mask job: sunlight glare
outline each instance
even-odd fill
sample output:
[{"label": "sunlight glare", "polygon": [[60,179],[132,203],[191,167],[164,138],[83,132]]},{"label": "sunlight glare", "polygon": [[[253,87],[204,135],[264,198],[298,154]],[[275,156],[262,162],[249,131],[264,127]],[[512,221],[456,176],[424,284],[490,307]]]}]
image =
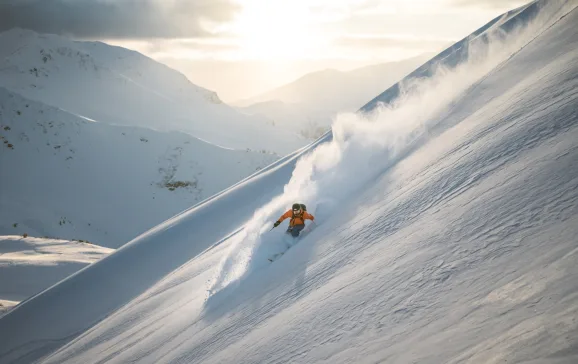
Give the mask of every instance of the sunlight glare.
[{"label": "sunlight glare", "polygon": [[244,8],[231,27],[231,31],[240,38],[243,51],[248,58],[264,60],[306,58],[309,52],[313,50],[319,39],[319,34],[314,34],[309,7],[304,2],[281,0],[276,1],[266,0],[238,0]]}]

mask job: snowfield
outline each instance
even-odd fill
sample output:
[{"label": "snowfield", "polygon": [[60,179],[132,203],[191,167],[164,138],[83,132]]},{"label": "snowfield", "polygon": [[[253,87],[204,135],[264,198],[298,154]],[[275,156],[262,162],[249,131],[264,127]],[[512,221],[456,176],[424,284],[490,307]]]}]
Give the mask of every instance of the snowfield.
[{"label": "snowfield", "polygon": [[155,225],[249,176],[288,153],[306,145],[305,139],[263,124],[261,119],[248,117],[221,103],[216,94],[192,84],[181,74],[136,52],[96,42],[78,42],[53,35],[43,35],[20,29],[0,33],[0,210],[0,234],[24,234],[88,240],[100,245],[116,248]]},{"label": "snowfield", "polygon": [[191,83],[184,75],[137,52],[99,42],[86,42],[74,41],[54,35],[38,34],[29,30],[13,29],[0,34],[0,86],[29,99],[59,108],[81,117],[107,124],[144,127],[162,131],[180,131],[220,146],[243,150],[247,148],[285,154],[305,145],[307,141],[295,134],[281,134],[274,128],[263,123],[261,119],[247,116],[222,103],[216,94]]},{"label": "snowfield", "polygon": [[[447,67],[435,68],[435,61],[424,67],[428,77],[418,80],[408,78],[376,98],[363,114],[343,114],[334,122],[333,131],[306,148],[277,161],[258,173],[144,233],[105,258],[25,302],[0,317],[0,363],[126,363],[278,363],[282,362],[333,363],[578,363],[578,129],[578,1],[537,1],[505,15],[441,57]],[[284,225],[270,231],[273,222],[298,198],[316,218],[318,226],[272,264],[265,259],[273,252],[284,249]]]},{"label": "snowfield", "polygon": [[0,87],[0,149],[0,234],[28,234],[32,236],[54,236],[63,238],[88,240],[98,245],[116,248],[155,225],[252,174],[278,159],[278,155],[264,151],[234,150],[219,147],[180,132],[163,132],[140,127],[113,125],[85,120],[60,109],[30,100]]},{"label": "snowfield", "polygon": [[40,238],[16,236],[0,236],[0,314],[18,303],[40,292],[88,265],[103,258],[115,250],[98,246],[82,241],[71,241],[58,239]]}]

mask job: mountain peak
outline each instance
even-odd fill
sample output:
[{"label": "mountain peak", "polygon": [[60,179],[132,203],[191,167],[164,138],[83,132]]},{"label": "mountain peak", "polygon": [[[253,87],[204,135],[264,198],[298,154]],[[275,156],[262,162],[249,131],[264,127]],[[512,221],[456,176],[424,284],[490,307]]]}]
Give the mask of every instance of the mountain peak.
[{"label": "mountain peak", "polygon": [[184,132],[215,144],[231,148],[265,150],[283,154],[288,153],[302,146],[305,141],[297,135],[281,136],[271,125],[264,125],[261,119],[243,114],[223,103],[216,93],[194,84],[181,73],[138,52],[100,42],[75,41],[55,35],[38,34],[28,30],[16,28],[3,33],[0,39],[0,85],[31,99],[66,110],[88,119],[114,124],[145,127],[157,130],[174,130]]}]

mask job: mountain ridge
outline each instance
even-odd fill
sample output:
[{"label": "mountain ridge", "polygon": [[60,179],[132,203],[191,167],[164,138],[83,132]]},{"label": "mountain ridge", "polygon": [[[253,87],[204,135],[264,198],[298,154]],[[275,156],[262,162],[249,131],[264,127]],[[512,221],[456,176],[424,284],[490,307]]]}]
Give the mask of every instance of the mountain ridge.
[{"label": "mountain ridge", "polygon": [[27,30],[16,29],[0,33],[0,85],[27,98],[60,108],[95,121],[113,124],[139,126],[160,130],[184,132],[215,144],[237,149],[263,149],[280,154],[286,154],[304,145],[305,141],[296,135],[286,134],[281,135],[273,128],[263,124],[261,120],[239,113],[229,106],[222,103],[216,94],[192,83],[182,74],[137,52],[96,42],[73,41],[56,35],[43,35]]}]

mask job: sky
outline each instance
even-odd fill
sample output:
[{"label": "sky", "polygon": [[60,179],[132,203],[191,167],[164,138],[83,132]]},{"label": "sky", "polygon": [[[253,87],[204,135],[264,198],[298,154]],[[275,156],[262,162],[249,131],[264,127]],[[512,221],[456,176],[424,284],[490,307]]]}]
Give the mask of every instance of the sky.
[{"label": "sky", "polygon": [[528,0],[0,0],[0,32],[16,26],[44,33],[54,33],[85,40],[98,40],[136,50],[184,73],[193,83],[217,92],[220,98],[226,102],[233,102],[253,96],[294,80],[306,73],[329,68],[348,70],[368,65],[400,60],[429,52],[439,52],[504,12],[525,4]]}]

